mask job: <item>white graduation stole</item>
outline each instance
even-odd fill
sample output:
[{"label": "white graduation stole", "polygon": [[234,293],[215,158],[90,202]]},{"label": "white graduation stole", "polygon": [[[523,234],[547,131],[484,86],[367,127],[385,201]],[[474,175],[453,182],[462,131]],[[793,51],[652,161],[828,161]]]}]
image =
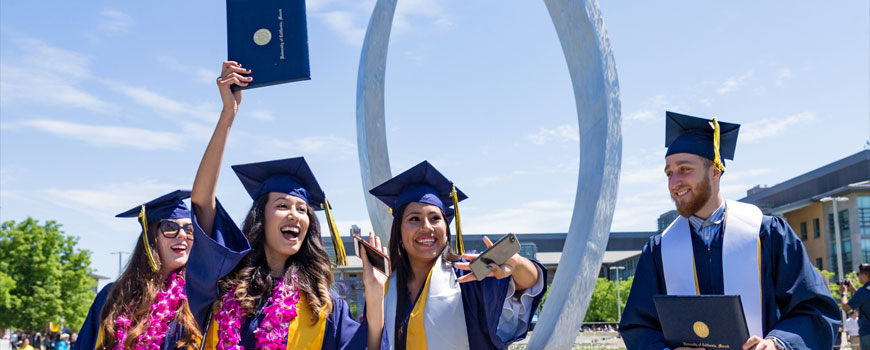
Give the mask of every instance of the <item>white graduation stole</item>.
[{"label": "white graduation stole", "polygon": [[[439,255],[431,271],[428,294],[419,296],[418,302],[426,302],[423,314],[424,319],[425,337],[428,346],[433,349],[469,349],[468,337],[461,291],[455,272],[450,263],[445,263]],[[385,298],[385,325],[391,350],[395,347],[395,339],[394,335],[397,300],[396,275],[392,274],[388,282],[388,287]],[[409,350],[414,348],[408,344]]]},{"label": "white graduation stole", "polygon": [[[729,200],[726,204],[723,238],[723,278],[725,295],[740,295],[745,317],[750,335],[764,338],[763,327],[761,271],[761,248],[759,235],[763,214],[755,205]],[[683,216],[679,216],[664,232],[661,239],[662,261],[664,272],[666,290],[668,295],[698,295],[699,292],[691,238],[691,232],[688,219]]]}]

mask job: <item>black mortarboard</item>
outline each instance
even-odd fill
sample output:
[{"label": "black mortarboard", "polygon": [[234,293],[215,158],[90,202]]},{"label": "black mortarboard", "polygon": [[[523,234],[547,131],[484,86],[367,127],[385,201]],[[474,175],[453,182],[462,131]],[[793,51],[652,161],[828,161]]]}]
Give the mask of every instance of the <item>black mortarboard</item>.
[{"label": "black mortarboard", "polygon": [[464,253],[461,234],[460,217],[458,211],[458,202],[468,198],[464,193],[454,186],[453,182],[449,180],[427,161],[424,161],[368,191],[383,202],[393,210],[393,215],[402,215],[402,213],[397,214],[394,210],[411,202],[418,202],[437,206],[442,210],[448,223],[456,216],[457,246],[456,253]]},{"label": "black mortarboard", "polygon": [[142,237],[145,250],[151,266],[154,271],[158,269],[157,264],[151,252],[152,248],[147,238],[148,222],[156,220],[173,219],[190,218],[190,212],[183,200],[189,198],[191,192],[187,190],[176,190],[147,202],[115,216],[120,218],[133,217],[137,217],[142,229]]},{"label": "black mortarboard", "polygon": [[[724,170],[724,159],[733,160],[735,152],[740,125],[731,123],[719,122],[715,118],[712,120],[680,114],[668,111],[666,115],[666,136],[665,145],[668,149],[666,156],[679,153],[691,153],[717,162],[717,153],[721,159],[722,170]],[[719,140],[718,151],[715,143],[718,123]]]},{"label": "black mortarboard", "polygon": [[342,244],[325,194],[319,185],[303,156],[285,159],[237,165],[233,165],[232,168],[253,200],[270,192],[285,193],[305,200],[309,207],[315,210],[326,210],[326,216],[336,254],[336,265],[343,266],[347,265],[344,248]]}]

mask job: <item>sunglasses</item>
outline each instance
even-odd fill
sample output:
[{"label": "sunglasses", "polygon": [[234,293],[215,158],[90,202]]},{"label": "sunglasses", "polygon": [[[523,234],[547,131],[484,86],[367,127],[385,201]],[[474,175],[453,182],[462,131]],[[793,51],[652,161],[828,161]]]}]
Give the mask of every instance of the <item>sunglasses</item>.
[{"label": "sunglasses", "polygon": [[193,227],[192,223],[188,223],[184,225],[180,225],[176,222],[171,220],[162,220],[159,225],[159,230],[164,237],[172,239],[177,237],[180,230],[184,230],[186,234],[188,240],[193,240]]}]

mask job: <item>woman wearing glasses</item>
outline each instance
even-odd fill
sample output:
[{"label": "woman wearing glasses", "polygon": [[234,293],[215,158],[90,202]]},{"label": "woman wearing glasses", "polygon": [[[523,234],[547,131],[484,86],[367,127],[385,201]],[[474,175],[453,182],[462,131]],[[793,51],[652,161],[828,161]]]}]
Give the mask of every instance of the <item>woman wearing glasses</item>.
[{"label": "woman wearing glasses", "polygon": [[201,335],[189,308],[185,292],[185,268],[193,242],[193,228],[189,210],[182,200],[189,197],[190,191],[177,190],[121,214],[116,217],[137,217],[142,229],[127,266],[119,279],[103,288],[97,296],[82,327],[73,350],[114,350],[133,349],[164,350],[198,347]]}]

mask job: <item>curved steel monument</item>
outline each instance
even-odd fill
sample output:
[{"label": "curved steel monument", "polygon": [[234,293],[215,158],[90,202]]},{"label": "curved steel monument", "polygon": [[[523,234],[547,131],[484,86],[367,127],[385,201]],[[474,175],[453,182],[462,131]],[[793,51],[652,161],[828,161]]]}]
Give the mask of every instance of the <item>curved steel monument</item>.
[{"label": "curved steel monument", "polygon": [[[582,322],[594,287],[609,234],[616,199],[621,158],[621,120],[618,83],[614,59],[599,8],[596,0],[544,0],[559,37],[571,77],[578,116],[580,139],[580,163],[577,189],[573,214],[563,250],[572,254],[563,254],[546,302],[527,349],[570,349]],[[367,191],[392,177],[387,149],[384,106],[384,85],[389,37],[397,0],[378,0],[371,16],[361,54],[357,86],[357,140],[363,188]],[[375,232],[384,241],[388,240],[392,218],[387,207],[366,193],[366,203]]]}]

